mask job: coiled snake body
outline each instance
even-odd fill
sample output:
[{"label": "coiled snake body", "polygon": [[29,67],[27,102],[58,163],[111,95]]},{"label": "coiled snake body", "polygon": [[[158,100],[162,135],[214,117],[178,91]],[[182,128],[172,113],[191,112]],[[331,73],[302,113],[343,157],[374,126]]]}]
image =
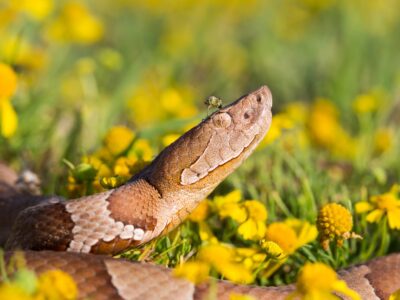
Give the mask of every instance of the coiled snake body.
[{"label": "coiled snake body", "polygon": [[[196,286],[182,279],[172,277],[169,270],[158,266],[113,259],[105,256],[91,254],[116,254],[128,248],[138,246],[175,228],[221,181],[238,167],[252,152],[268,131],[271,123],[272,96],[268,88],[263,86],[211,115],[160,153],[151,164],[121,187],[102,193],[65,202],[57,198],[50,198],[34,206],[32,198],[16,193],[13,197],[8,189],[0,198],[1,213],[9,225],[14,222],[14,203],[25,203],[26,208],[18,216],[10,233],[6,244],[8,250],[23,249],[29,267],[38,272],[53,268],[59,268],[71,274],[77,282],[80,298],[101,299],[204,299],[212,289],[206,284]],[[396,254],[339,272],[345,281],[365,299],[385,299],[400,286],[400,255]],[[259,299],[283,299],[294,287],[260,287],[235,285],[221,280],[217,284],[216,295],[218,299],[228,299],[232,292],[252,295]]]}]

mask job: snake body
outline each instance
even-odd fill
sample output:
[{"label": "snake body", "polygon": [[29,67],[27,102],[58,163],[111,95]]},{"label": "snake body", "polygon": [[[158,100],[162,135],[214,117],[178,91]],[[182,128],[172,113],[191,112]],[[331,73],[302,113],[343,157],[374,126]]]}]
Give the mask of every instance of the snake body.
[{"label": "snake body", "polygon": [[[213,293],[220,299],[229,299],[230,293],[249,294],[261,299],[282,299],[292,290],[293,286],[267,288],[235,285],[224,281],[218,281],[215,286],[206,284],[196,286],[184,280],[172,277],[169,270],[162,267],[119,260],[96,254],[116,254],[126,249],[140,245],[168,232],[180,224],[191,211],[249,156],[268,131],[272,118],[272,97],[268,88],[264,86],[214,113],[162,151],[149,166],[129,180],[125,185],[109,191],[69,201],[63,201],[59,198],[37,199],[41,203],[33,205],[32,198],[22,195],[28,207],[18,214],[6,244],[6,250],[24,249],[28,266],[38,272],[53,268],[60,268],[73,276],[78,285],[80,298],[101,299],[202,299]],[[392,255],[340,272],[343,279],[365,299],[383,299],[400,286],[400,255]],[[9,197],[0,197],[0,206],[13,210]],[[7,215],[7,209],[3,209],[0,214]]]}]

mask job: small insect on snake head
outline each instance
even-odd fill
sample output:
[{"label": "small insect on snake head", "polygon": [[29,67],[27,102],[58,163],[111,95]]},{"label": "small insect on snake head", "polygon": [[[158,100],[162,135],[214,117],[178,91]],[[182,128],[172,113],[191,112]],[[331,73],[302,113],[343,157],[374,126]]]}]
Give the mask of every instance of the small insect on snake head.
[{"label": "small insect on snake head", "polygon": [[208,115],[211,108],[215,108],[220,109],[224,106],[223,105],[222,99],[219,98],[215,96],[209,96],[204,102],[207,106],[208,104]]}]

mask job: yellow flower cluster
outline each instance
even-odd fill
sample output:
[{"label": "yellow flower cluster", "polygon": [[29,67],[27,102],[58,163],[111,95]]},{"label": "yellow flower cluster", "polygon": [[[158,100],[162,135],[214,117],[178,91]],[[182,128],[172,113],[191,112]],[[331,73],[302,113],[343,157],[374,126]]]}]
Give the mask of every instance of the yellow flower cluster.
[{"label": "yellow flower cluster", "polygon": [[80,165],[71,168],[72,170],[68,180],[69,182],[68,189],[71,195],[76,196],[88,193],[88,185],[100,192],[103,188],[107,189],[114,188],[122,184],[128,179],[147,165],[152,160],[154,153],[152,148],[147,140],[140,138],[136,138],[135,132],[124,126],[115,126],[108,131],[104,138],[102,147],[90,155],[84,156]]},{"label": "yellow flower cluster", "polygon": [[391,229],[400,229],[400,198],[399,193],[400,189],[399,185],[394,185],[389,192],[383,194],[370,197],[369,201],[361,201],[357,203],[355,208],[357,213],[361,214],[363,213],[367,213],[366,220],[371,223],[377,223],[383,220],[387,221]]}]

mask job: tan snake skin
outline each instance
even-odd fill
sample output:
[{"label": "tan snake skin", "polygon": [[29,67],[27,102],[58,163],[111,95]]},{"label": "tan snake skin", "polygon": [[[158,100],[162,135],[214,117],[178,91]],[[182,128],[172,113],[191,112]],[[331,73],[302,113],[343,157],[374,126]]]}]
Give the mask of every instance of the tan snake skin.
[{"label": "tan snake skin", "polygon": [[[175,228],[217,185],[240,165],[252,152],[268,131],[271,121],[272,96],[268,88],[263,86],[210,116],[160,153],[152,163],[123,186],[106,192],[66,202],[59,198],[46,198],[23,195],[12,189],[10,170],[0,164],[0,216],[6,216],[4,223],[11,224],[15,219],[11,215],[14,203],[22,203],[20,208],[27,207],[17,217],[12,231],[4,231],[2,235],[9,235],[5,249],[42,250],[55,250],[51,251],[24,251],[28,266],[38,272],[53,268],[60,268],[73,276],[79,286],[79,299],[205,299],[214,293],[217,299],[228,299],[231,293],[252,295],[257,299],[284,299],[294,286],[272,287],[239,286],[223,281],[195,286],[184,280],[172,277],[169,270],[159,266],[135,263],[86,253],[105,254],[116,254],[128,248],[138,246]],[[400,253],[382,258],[339,272],[345,281],[365,299],[385,299],[400,286]]]}]

